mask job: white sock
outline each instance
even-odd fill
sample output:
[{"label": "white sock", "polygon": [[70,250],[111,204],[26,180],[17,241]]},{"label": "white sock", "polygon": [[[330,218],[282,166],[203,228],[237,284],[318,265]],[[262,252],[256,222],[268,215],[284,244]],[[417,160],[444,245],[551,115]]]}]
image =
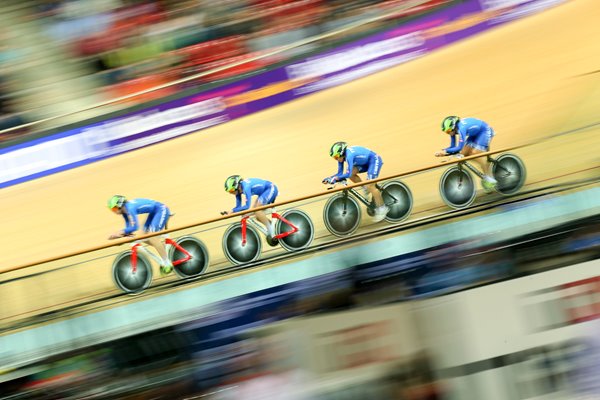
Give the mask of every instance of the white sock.
[{"label": "white sock", "polygon": [[168,266],[171,265],[171,261],[168,259],[163,259],[164,266]]},{"label": "white sock", "polygon": [[268,226],[267,227],[268,233],[271,237],[275,236],[274,229],[273,224],[274,226],[273,222],[270,222]]},{"label": "white sock", "polygon": [[495,184],[497,183],[497,180],[494,178],[488,175],[485,175],[484,178],[485,181]]}]

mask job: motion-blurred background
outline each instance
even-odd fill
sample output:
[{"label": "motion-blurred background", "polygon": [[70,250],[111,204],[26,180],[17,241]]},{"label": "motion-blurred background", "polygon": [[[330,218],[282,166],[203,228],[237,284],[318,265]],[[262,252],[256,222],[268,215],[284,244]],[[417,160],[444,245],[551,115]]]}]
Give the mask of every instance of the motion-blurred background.
[{"label": "motion-blurred background", "polygon": [[[56,117],[200,74],[198,78],[129,98],[98,110],[94,109],[35,126],[44,127],[67,123],[153,99],[159,99],[188,87],[234,77],[313,51],[335,41],[348,40],[366,30],[393,24],[405,14],[402,1],[335,1],[313,0],[299,1],[237,0],[213,1],[207,0],[173,1],[118,0],[49,1],[3,2],[0,11],[2,22],[0,57],[2,112],[1,129],[13,128],[23,124]],[[331,36],[264,57],[258,56],[309,38],[336,31],[363,21],[359,28]],[[408,7],[413,14],[423,8],[436,8],[446,3],[439,0],[417,2],[424,5]],[[235,67],[208,74],[218,67],[240,62],[247,59],[256,59]],[[1,139],[11,138],[10,134],[2,134]]]},{"label": "motion-blurred background", "polygon": [[[594,0],[188,0],[25,0],[0,3],[0,205],[4,210],[0,278],[0,399],[398,399],[402,400],[467,399],[599,399],[598,259],[600,247],[597,103],[600,99],[598,27],[599,4]],[[174,209],[171,237],[195,237],[203,241],[210,255],[206,272],[195,279],[154,276],[150,286],[136,296],[127,295],[114,284],[114,261],[129,245],[108,246],[104,238],[122,222],[103,208],[107,196],[116,193],[161,199]],[[350,235],[334,235],[324,222],[323,207],[331,195],[318,184],[335,167],[326,152],[339,137],[380,151],[386,164],[381,176],[405,181],[415,197],[411,215],[403,222],[372,224],[366,214]],[[455,113],[484,118],[497,130],[492,149],[518,153],[528,170],[525,185],[516,195],[484,194],[480,189],[472,206],[453,210],[439,198],[439,179],[446,166],[433,165],[433,152],[447,145],[447,137],[438,130],[442,116]],[[222,180],[232,172],[269,176],[281,189],[282,209],[302,208],[314,223],[314,242],[297,253],[263,245],[258,259],[235,266],[226,256],[223,232],[239,218],[219,219],[218,210],[231,207],[232,197],[222,192]],[[176,124],[199,123],[197,130]]]}]

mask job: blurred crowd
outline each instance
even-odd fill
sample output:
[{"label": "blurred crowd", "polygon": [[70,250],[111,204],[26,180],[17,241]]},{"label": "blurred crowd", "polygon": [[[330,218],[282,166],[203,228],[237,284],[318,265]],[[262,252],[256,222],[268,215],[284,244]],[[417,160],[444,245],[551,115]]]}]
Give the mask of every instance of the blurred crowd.
[{"label": "blurred crowd", "polygon": [[[397,20],[406,14],[407,0],[100,0],[32,0],[19,6],[12,2],[0,7],[0,12],[10,19],[10,25],[0,30],[0,130],[53,115],[44,108],[43,98],[49,104],[59,101],[57,93],[70,97],[72,107],[85,108],[87,104],[76,100],[93,94],[96,102],[119,98],[163,85],[167,87],[119,102],[126,105],[164,97],[188,87],[239,76],[280,61],[316,50],[334,41],[344,41]],[[254,58],[307,38],[333,32],[359,21],[370,21],[374,18],[381,18],[357,29],[262,58]],[[167,86],[171,82],[198,74],[204,74],[192,82],[177,86]],[[232,64],[239,65],[214,73],[206,73],[216,68]],[[443,4],[444,0],[422,1],[433,7]],[[416,13],[424,7],[413,7]],[[33,73],[24,73],[29,67]]]}]

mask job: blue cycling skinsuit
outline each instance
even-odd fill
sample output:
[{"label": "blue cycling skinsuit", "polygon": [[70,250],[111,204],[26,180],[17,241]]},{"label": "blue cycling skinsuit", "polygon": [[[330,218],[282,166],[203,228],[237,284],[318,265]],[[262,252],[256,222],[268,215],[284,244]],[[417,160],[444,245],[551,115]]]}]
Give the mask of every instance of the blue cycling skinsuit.
[{"label": "blue cycling skinsuit", "polygon": [[137,199],[128,200],[124,205],[124,211],[122,215],[125,220],[126,225],[124,231],[125,234],[130,234],[134,232],[139,228],[138,215],[143,214],[149,214],[144,225],[144,232],[146,233],[159,231],[165,229],[168,220],[170,216],[170,212],[167,206],[159,202],[153,200],[142,198],[135,198]]},{"label": "blue cycling skinsuit", "polygon": [[451,139],[450,147],[443,150],[448,154],[455,154],[460,152],[465,145],[474,149],[482,151],[489,151],[490,143],[494,135],[493,129],[484,121],[474,118],[469,117],[460,120],[457,125],[457,134],[451,135]]},{"label": "blue cycling skinsuit", "polygon": [[[236,193],[236,205],[231,212],[238,212],[246,210],[250,208],[251,197],[254,195],[259,196],[258,199],[261,205],[266,205],[274,202],[278,194],[278,189],[272,182],[257,178],[247,178],[239,182],[243,193]],[[242,204],[242,194],[246,197],[245,202],[246,203]]]},{"label": "blue cycling skinsuit", "polygon": [[[339,180],[348,179],[352,174],[353,168],[357,167],[359,173],[367,172],[367,179],[369,180],[376,179],[379,175],[383,163],[382,159],[379,155],[367,148],[360,146],[351,146],[346,148],[344,162],[339,162],[338,163],[338,173],[332,176]],[[346,173],[343,173],[344,163],[347,163],[347,169]]]}]

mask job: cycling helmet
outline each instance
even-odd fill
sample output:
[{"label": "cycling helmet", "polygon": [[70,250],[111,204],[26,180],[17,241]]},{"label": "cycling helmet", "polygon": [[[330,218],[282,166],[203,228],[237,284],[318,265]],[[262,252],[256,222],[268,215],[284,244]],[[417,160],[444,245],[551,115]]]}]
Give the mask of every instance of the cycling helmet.
[{"label": "cycling helmet", "polygon": [[456,126],[460,119],[458,116],[447,116],[442,122],[441,127],[442,131],[446,132],[449,130],[455,130]]},{"label": "cycling helmet", "polygon": [[343,157],[348,146],[346,142],[337,142],[332,145],[329,153],[331,158],[332,157]]},{"label": "cycling helmet", "polygon": [[108,209],[112,209],[116,207],[122,207],[126,201],[126,197],[121,195],[113,195],[108,201]]},{"label": "cycling helmet", "polygon": [[232,193],[230,192],[235,192],[238,188],[239,187],[239,183],[243,180],[241,176],[239,175],[232,175],[227,178],[224,184],[225,190],[226,191]]}]

